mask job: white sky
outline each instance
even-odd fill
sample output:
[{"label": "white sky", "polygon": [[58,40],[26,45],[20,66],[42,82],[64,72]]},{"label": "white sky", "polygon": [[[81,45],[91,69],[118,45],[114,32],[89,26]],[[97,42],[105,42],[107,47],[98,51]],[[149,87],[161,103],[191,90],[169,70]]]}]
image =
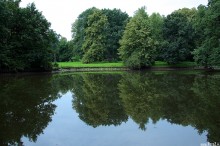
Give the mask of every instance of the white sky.
[{"label": "white sky", "polygon": [[22,0],[21,4],[20,5],[21,7],[25,7],[30,3],[34,2],[38,10],[41,11],[48,21],[51,22],[51,28],[64,37],[66,37],[69,41],[71,38],[71,25],[83,11],[94,6],[95,7],[100,9],[104,8],[108,8],[112,9],[115,8],[120,9],[124,12],[127,12],[131,17],[135,11],[139,8],[146,5],[148,14],[150,14],[153,12],[157,12],[163,15],[167,15],[174,11],[185,7],[190,8],[199,6],[200,4],[207,5],[208,1],[209,0],[126,0],[71,0]]}]

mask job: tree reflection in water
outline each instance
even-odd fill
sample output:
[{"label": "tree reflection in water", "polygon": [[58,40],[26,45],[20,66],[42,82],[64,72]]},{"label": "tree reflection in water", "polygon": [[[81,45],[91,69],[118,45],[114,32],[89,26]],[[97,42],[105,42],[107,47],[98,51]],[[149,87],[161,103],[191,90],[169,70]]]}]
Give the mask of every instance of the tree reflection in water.
[{"label": "tree reflection in water", "polygon": [[128,118],[124,110],[121,99],[119,98],[119,94],[117,86],[119,80],[121,76],[120,75],[112,74],[114,75],[108,74],[81,74],[83,75],[78,75],[74,76],[74,82],[76,82],[77,88],[74,88],[73,91],[75,95],[75,99],[73,101],[73,107],[79,114],[79,118],[85,122],[89,125],[96,127],[102,125],[115,125],[115,126],[119,125],[123,122],[126,122]]},{"label": "tree reflection in water", "polygon": [[171,123],[187,126],[189,125],[197,129],[200,134],[207,130],[207,138],[209,142],[220,142],[220,96],[220,74],[216,74],[185,72],[125,72],[121,73],[82,73],[62,74],[34,76],[8,77],[0,78],[0,145],[22,145],[21,137],[26,137],[35,142],[39,136],[47,126],[51,119],[56,107],[52,102],[71,90],[73,98],[72,104],[73,108],[78,114],[80,119],[92,127],[115,125],[113,126],[118,126],[125,122],[130,118],[139,125],[140,129],[147,130],[147,125],[150,119],[155,123],[161,120],[166,120]]},{"label": "tree reflection in water", "polygon": [[185,126],[189,125],[196,128],[199,133],[208,132],[207,138],[211,142],[219,142],[220,138],[219,128],[220,126],[220,97],[219,99],[220,92],[219,88],[220,84],[220,75],[218,74],[211,75],[211,74],[171,72],[135,72],[133,73],[126,73],[114,75],[115,74],[88,74],[74,75],[73,80],[76,84],[72,90],[75,96],[73,103],[73,107],[79,114],[79,118],[88,124],[94,127],[102,125],[117,125],[127,121],[127,117],[129,117],[139,125],[140,129],[145,130],[150,119],[155,123],[161,119],[173,123]]},{"label": "tree reflection in water", "polygon": [[38,135],[40,135],[47,126],[50,121],[56,107],[52,102],[59,97],[57,93],[53,91],[52,85],[50,81],[52,77],[48,75],[49,76],[39,76],[17,77],[5,77],[0,79],[0,94],[1,92],[0,101],[0,145],[4,146],[11,145],[22,145],[21,139],[23,136],[28,137],[30,141],[36,141]]}]

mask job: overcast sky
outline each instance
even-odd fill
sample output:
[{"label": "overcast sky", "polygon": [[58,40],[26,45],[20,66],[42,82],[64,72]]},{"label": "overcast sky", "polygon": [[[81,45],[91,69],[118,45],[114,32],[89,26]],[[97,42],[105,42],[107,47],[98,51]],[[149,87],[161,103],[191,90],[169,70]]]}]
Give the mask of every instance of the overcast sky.
[{"label": "overcast sky", "polygon": [[127,12],[131,17],[135,11],[139,8],[146,5],[148,14],[150,14],[153,12],[157,12],[163,15],[167,15],[174,11],[179,9],[185,7],[189,8],[196,7],[201,4],[206,5],[207,5],[208,1],[209,0],[22,0],[21,4],[20,5],[21,7],[25,7],[30,3],[34,2],[38,10],[41,11],[48,21],[51,22],[51,28],[64,37],[66,37],[69,41],[71,38],[71,25],[83,11],[94,6],[95,7],[100,9],[105,8],[109,8],[111,9],[116,8],[120,9],[124,12]]}]

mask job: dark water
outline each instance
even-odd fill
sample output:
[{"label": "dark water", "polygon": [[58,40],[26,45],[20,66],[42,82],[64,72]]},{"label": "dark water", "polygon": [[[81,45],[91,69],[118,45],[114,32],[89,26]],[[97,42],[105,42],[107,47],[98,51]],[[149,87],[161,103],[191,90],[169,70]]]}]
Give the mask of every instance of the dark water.
[{"label": "dark water", "polygon": [[220,73],[188,72],[171,71],[173,72],[129,72],[109,73],[86,73],[27,75],[0,75],[0,146],[15,145],[21,145],[30,146],[34,145],[43,146],[135,146],[199,146],[210,143],[220,143]]}]

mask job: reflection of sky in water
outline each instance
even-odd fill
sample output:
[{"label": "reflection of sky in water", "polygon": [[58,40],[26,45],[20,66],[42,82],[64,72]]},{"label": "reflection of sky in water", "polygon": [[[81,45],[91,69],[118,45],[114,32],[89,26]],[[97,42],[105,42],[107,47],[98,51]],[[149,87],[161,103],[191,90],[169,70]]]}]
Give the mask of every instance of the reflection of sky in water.
[{"label": "reflection of sky in water", "polygon": [[139,129],[137,124],[132,121],[131,119],[119,126],[106,126],[108,127],[100,126],[95,128],[88,126],[82,121],[78,118],[78,114],[72,109],[72,94],[69,92],[61,98],[54,102],[57,106],[55,113],[57,113],[53,116],[52,121],[44,131],[44,134],[39,136],[36,143],[30,143],[27,138],[23,138],[24,145],[27,146],[37,145],[40,146],[200,146],[201,143],[206,143],[206,133],[199,135],[195,129],[190,126],[185,127],[169,123],[165,121],[159,121],[155,125],[150,122],[147,125],[147,130],[143,131]]}]

